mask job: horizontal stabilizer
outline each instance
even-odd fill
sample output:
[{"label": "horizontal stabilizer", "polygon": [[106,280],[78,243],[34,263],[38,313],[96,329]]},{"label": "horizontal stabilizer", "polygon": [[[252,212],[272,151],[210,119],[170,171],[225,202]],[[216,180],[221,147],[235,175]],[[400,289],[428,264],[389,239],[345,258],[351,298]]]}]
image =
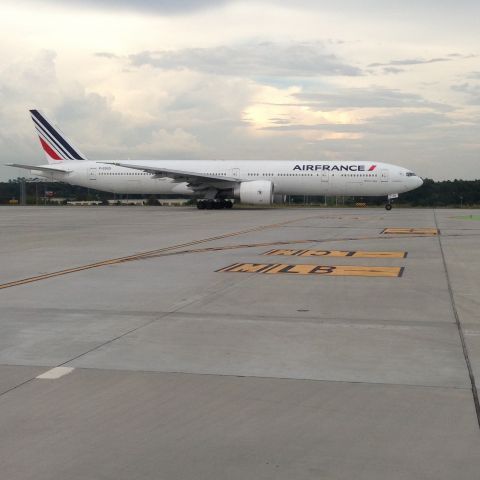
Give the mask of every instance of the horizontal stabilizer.
[{"label": "horizontal stabilizer", "polygon": [[72,171],[71,170],[55,167],[37,166],[33,165],[17,164],[6,164],[7,166],[26,169],[29,170],[44,171],[47,173],[61,172],[62,173],[69,173]]}]

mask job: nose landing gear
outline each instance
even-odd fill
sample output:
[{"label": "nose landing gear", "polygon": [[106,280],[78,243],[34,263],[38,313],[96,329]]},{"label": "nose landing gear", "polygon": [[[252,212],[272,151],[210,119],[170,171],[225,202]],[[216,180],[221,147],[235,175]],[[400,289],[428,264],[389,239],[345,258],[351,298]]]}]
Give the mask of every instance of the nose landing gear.
[{"label": "nose landing gear", "polygon": [[397,194],[389,194],[388,197],[387,204],[385,205],[385,209],[388,211],[390,211],[392,208],[393,207],[392,202],[393,199],[398,198],[399,195]]}]

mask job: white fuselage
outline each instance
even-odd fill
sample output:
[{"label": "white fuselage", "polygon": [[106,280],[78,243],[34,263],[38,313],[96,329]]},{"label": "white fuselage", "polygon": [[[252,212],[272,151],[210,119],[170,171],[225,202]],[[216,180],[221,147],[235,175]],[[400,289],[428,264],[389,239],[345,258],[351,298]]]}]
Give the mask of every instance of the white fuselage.
[{"label": "white fuselage", "polygon": [[[334,162],[308,161],[242,161],[212,160],[131,160],[121,162],[125,165],[136,165],[158,167],[202,174],[212,176],[238,179],[238,183],[259,180],[267,180],[273,182],[275,194],[302,195],[329,195],[382,196],[405,192],[421,186],[422,180],[406,168],[384,163],[345,161]],[[184,182],[179,182],[167,177],[159,177],[143,171],[114,165],[114,161],[102,161],[82,160],[60,162],[48,165],[51,168],[69,169],[69,173],[59,172],[48,173],[32,170],[32,171],[49,179],[99,190],[123,194],[170,194],[193,195],[194,191]]]}]

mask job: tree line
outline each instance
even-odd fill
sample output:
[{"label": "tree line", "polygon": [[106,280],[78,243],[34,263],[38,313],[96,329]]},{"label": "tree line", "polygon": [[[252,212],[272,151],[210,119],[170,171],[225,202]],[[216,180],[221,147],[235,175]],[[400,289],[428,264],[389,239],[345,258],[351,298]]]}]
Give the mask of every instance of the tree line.
[{"label": "tree line", "polygon": [[[395,201],[396,204],[417,207],[467,207],[480,206],[480,180],[457,180],[435,181],[431,179],[425,179],[423,185],[417,189],[400,195]],[[111,199],[122,197],[114,194],[56,182],[27,182],[25,184],[25,189],[27,204],[44,204],[55,198],[60,198],[73,201],[97,200],[105,203]],[[347,206],[360,202],[364,202],[368,205],[380,205],[386,202],[384,197],[338,197],[311,196],[307,197],[301,196],[291,196],[286,199],[288,204],[321,204]],[[12,203],[20,200],[20,194],[22,178],[18,178],[7,182],[0,182],[0,204]],[[129,195],[128,198],[147,198],[152,201],[152,195]],[[172,196],[159,196],[163,198],[172,197]]]}]

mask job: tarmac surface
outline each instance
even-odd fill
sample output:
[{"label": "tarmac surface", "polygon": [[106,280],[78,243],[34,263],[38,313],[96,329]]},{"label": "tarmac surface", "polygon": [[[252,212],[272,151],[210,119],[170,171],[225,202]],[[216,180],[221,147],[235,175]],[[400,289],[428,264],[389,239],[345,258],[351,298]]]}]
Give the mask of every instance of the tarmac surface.
[{"label": "tarmac surface", "polygon": [[[384,209],[255,209],[212,211],[170,207],[0,207],[0,477],[8,480],[95,479],[369,479],[479,479],[480,463],[480,434],[475,380],[480,383],[480,224],[463,217],[480,214],[479,210]],[[264,255],[273,250],[309,251],[303,255]],[[377,276],[379,267],[390,267],[394,276]]]}]

